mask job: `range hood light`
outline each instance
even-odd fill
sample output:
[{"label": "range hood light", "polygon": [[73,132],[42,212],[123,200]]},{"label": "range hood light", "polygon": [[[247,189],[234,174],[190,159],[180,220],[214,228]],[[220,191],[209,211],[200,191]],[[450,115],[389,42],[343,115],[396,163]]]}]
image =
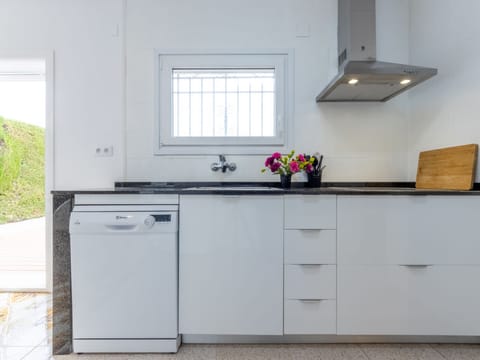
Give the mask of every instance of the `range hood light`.
[{"label": "range hood light", "polygon": [[403,79],[405,80],[401,80],[400,83],[402,85],[406,85],[410,83],[412,81],[409,79]]},{"label": "range hood light", "polygon": [[353,85],[357,84],[359,80],[354,78],[353,78],[349,80],[348,83],[348,84]]}]

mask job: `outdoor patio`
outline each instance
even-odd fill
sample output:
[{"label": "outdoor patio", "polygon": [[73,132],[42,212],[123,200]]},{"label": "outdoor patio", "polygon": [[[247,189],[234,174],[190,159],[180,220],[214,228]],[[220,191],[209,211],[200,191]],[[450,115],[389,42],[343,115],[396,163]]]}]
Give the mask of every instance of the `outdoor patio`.
[{"label": "outdoor patio", "polygon": [[21,289],[43,289],[46,287],[45,262],[45,217],[18,222],[5,224],[0,225],[0,289],[4,290]]}]

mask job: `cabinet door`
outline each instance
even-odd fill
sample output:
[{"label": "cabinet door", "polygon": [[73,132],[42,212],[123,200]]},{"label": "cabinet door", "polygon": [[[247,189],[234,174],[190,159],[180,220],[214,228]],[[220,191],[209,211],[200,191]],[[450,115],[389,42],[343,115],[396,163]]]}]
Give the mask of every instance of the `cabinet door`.
[{"label": "cabinet door", "polygon": [[480,266],[433,266],[425,268],[403,267],[412,289],[410,296],[411,312],[409,320],[411,333],[418,335],[480,336],[480,312],[478,308],[480,301],[480,288],[477,283],[480,278]]},{"label": "cabinet door", "polygon": [[378,266],[358,265],[352,266],[338,265],[337,270],[338,286],[337,301],[337,321],[338,334],[347,335],[402,335],[408,333],[408,319],[409,309],[408,296],[409,288],[400,266]]},{"label": "cabinet door", "polygon": [[283,326],[283,199],[279,196],[221,196],[187,195],[180,198],[179,283],[179,323],[180,333],[188,334],[247,335],[281,335]]},{"label": "cabinet door", "polygon": [[344,335],[431,335],[476,336],[480,335],[480,313],[477,308],[480,301],[480,288],[476,285],[480,276],[480,266],[443,266],[439,265],[424,267],[391,265],[385,266],[363,265],[346,266],[341,264],[338,268],[338,333]]},{"label": "cabinet door", "polygon": [[480,211],[480,197],[472,196],[338,196],[338,223],[337,236],[339,264],[369,264],[384,265],[393,264],[456,265],[461,264],[480,265],[480,242],[477,237],[479,227],[477,218]]}]

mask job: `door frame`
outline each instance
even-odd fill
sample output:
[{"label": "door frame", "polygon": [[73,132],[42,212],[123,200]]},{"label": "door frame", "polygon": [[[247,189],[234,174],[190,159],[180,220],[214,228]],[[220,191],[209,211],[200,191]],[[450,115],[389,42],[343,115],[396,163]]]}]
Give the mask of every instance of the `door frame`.
[{"label": "door frame", "polygon": [[55,114],[54,88],[55,90],[54,61],[54,50],[4,49],[0,49],[0,58],[21,59],[39,59],[45,61],[45,117],[45,175],[45,243],[46,287],[38,289],[8,289],[8,291],[52,292],[52,264],[53,260],[52,256],[53,242],[53,215],[52,208],[53,204],[51,192],[55,186],[55,139],[54,132]]}]

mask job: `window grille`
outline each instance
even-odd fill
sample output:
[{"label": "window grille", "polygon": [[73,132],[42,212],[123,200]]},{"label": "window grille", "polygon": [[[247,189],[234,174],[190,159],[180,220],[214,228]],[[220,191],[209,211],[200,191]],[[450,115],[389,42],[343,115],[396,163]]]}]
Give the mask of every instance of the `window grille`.
[{"label": "window grille", "polygon": [[174,137],[272,137],[276,135],[275,92],[275,69],[172,69],[172,132]]}]

